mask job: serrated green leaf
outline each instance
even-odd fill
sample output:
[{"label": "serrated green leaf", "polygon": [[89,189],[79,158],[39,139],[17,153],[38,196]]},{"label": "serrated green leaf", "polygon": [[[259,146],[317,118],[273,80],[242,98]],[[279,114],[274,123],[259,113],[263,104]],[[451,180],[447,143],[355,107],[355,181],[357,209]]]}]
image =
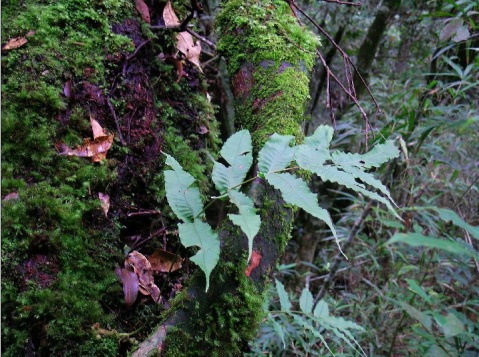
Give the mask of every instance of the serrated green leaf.
[{"label": "serrated green leaf", "polygon": [[316,305],[313,312],[313,315],[320,318],[324,318],[328,316],[329,316],[329,308],[327,304],[324,300],[320,300]]},{"label": "serrated green leaf", "polygon": [[181,166],[174,158],[167,154],[165,154],[167,158],[165,163],[174,169],[164,171],[165,179],[165,187],[167,200],[171,208],[178,218],[185,222],[191,222],[202,214],[203,209],[203,205],[199,191],[197,187],[190,187],[196,181],[190,174],[183,170]]},{"label": "serrated green leaf", "polygon": [[317,200],[317,196],[311,192],[306,182],[288,173],[271,173],[265,175],[266,180],[275,188],[280,190],[283,198],[287,203],[300,207],[308,213],[317,218],[325,222],[331,230],[336,240],[338,246],[340,250],[339,239],[328,211],[319,206]]},{"label": "serrated green leaf", "polygon": [[325,125],[321,125],[316,128],[314,133],[310,136],[304,139],[304,144],[314,149],[324,150],[328,150],[334,133],[334,129],[330,126]]},{"label": "serrated green leaf", "polygon": [[231,136],[224,144],[220,152],[221,155],[229,165],[228,167],[218,162],[215,162],[213,167],[212,178],[215,185],[218,190],[222,194],[232,189],[240,186],[243,182],[253,162],[252,151],[252,143],[250,133],[246,130],[242,130]]},{"label": "serrated green leaf", "polygon": [[364,154],[355,154],[336,151],[332,153],[332,159],[335,164],[343,166],[355,166],[367,169],[373,167],[379,167],[384,163],[394,158],[398,157],[400,153],[394,144],[394,141],[389,140],[384,143],[375,145],[370,151]]},{"label": "serrated green leaf", "polygon": [[271,319],[273,327],[273,328],[276,333],[280,338],[283,344],[283,348],[286,348],[285,333],[283,326],[276,321],[277,320]]},{"label": "serrated green leaf", "polygon": [[250,198],[243,193],[239,191],[234,190],[229,192],[230,201],[237,206],[239,210],[239,214],[228,214],[229,219],[236,225],[238,225],[248,238],[248,262],[250,259],[252,254],[253,240],[259,231],[261,224],[261,220],[260,216],[256,214],[257,210],[254,208],[254,204],[251,198]]},{"label": "serrated green leaf", "polygon": [[319,168],[323,166],[326,161],[331,159],[330,155],[329,150],[325,149],[316,149],[311,147],[307,145],[299,145],[295,153],[295,159],[299,166],[302,168],[313,172]]},{"label": "serrated green leaf", "polygon": [[209,278],[212,271],[218,262],[220,253],[220,242],[218,236],[207,223],[201,221],[196,219],[193,223],[182,223],[178,224],[179,235],[181,242],[185,247],[198,246],[200,249],[190,260],[197,264],[203,271],[206,277],[206,292],[209,287]]},{"label": "serrated green leaf", "polygon": [[258,166],[260,173],[269,173],[284,170],[293,160],[295,149],[289,146],[294,137],[290,135],[283,136],[275,133],[268,140],[258,154]]},{"label": "serrated green leaf", "polygon": [[312,293],[306,288],[305,287],[302,291],[299,302],[301,311],[305,313],[306,314],[311,314],[311,313],[313,309],[313,302],[314,304]]},{"label": "serrated green leaf", "polygon": [[276,288],[280,301],[281,310],[287,312],[291,310],[292,305],[289,299],[289,297],[284,287],[284,286],[279,280],[275,279]]}]

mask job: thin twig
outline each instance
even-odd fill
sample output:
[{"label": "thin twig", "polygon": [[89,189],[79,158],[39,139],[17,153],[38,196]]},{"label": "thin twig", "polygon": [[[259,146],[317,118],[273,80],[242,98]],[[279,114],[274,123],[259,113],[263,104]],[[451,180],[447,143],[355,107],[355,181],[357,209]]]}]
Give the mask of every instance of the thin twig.
[{"label": "thin twig", "polygon": [[128,56],[125,60],[125,63],[123,64],[122,73],[123,77],[126,77],[126,68],[128,64],[128,62],[136,56],[140,50],[142,48],[151,41],[151,39],[147,39],[149,40],[146,40],[136,47],[135,51]]},{"label": "thin twig", "polygon": [[111,102],[109,97],[106,98],[107,104],[113,117],[117,128],[118,136],[122,145],[126,145],[126,142],[125,142],[121,132],[120,127],[119,121],[114,108]]},{"label": "thin twig", "polygon": [[[354,239],[358,233],[360,229],[362,224],[369,214],[372,208],[373,201],[370,201],[366,206],[363,211],[360,217],[355,221],[346,241],[341,249],[345,252],[351,244]],[[329,288],[332,282],[339,267],[340,262],[342,261],[341,254],[337,254],[336,257],[327,279],[322,286],[321,290],[316,297],[314,303],[315,304],[323,298],[326,292]]]},{"label": "thin twig", "polygon": [[201,41],[205,43],[209,46],[214,50],[216,51],[216,46],[214,43],[202,36],[190,29],[186,29],[186,33],[187,32]]},{"label": "thin twig", "polygon": [[362,2],[361,1],[356,3],[357,2],[352,2],[337,0],[322,0],[322,1],[330,3],[335,3],[344,5],[361,6],[362,4]]}]

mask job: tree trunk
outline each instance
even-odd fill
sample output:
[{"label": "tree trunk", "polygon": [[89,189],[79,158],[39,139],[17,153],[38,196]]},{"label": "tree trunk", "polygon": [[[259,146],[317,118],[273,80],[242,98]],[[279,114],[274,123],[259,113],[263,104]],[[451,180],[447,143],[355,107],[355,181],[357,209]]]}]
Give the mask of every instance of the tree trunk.
[{"label": "tree trunk", "polygon": [[[248,350],[248,343],[255,335],[264,313],[265,286],[288,240],[293,220],[293,210],[285,206],[278,192],[261,180],[252,183],[248,189],[262,216],[262,226],[252,248],[261,259],[258,266],[246,275],[247,240],[236,227],[225,223],[218,225],[222,248],[220,261],[212,273],[209,292],[205,293],[204,276],[199,272],[188,274],[196,267],[186,260],[182,271],[155,278],[164,304],[155,304],[149,296],[139,297],[131,309],[124,307],[121,287],[113,273],[116,265],[123,265],[125,248],[138,250],[147,255],[159,248],[187,257],[192,253],[182,247],[174,233],[176,224],[166,204],[163,182],[163,151],[173,156],[198,180],[201,191],[206,197],[211,185],[208,172],[211,167],[207,152],[216,155],[219,133],[199,70],[194,65],[175,56],[176,32],[169,30],[152,33],[147,24],[137,18],[130,2],[96,3],[62,0],[49,5],[32,1],[25,8],[11,2],[1,10],[9,15],[9,23],[2,22],[2,42],[29,33],[26,45],[2,53],[2,198],[2,257],[9,257],[2,271],[2,306],[5,310],[2,351],[6,356],[31,355],[123,355],[135,348],[135,340],[144,340],[133,355],[140,356],[155,352],[172,356],[239,356]],[[317,39],[300,27],[286,2],[226,1],[217,22],[221,36],[217,48],[225,58],[232,83],[236,112],[236,128],[248,128],[253,136],[255,155],[271,133],[291,134],[301,141],[300,126],[308,96],[308,75],[314,62]],[[90,162],[92,138],[92,129],[89,119],[94,119],[115,138],[102,162]],[[148,2],[151,26],[161,25],[163,4]],[[186,16],[189,10],[174,1],[173,5],[179,16]],[[109,211],[101,199],[106,194],[110,197]],[[156,324],[155,332],[146,338]],[[147,17],[143,6],[142,17]]]}]

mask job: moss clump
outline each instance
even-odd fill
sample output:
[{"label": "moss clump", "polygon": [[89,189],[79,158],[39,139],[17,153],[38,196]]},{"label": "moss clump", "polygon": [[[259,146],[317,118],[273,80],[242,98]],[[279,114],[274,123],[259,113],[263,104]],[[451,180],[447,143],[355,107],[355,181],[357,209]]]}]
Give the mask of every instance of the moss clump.
[{"label": "moss clump", "polygon": [[[251,279],[245,276],[246,259],[243,264],[235,264],[231,262],[220,262],[213,272],[212,279],[214,283],[207,294],[195,294],[195,301],[189,300],[186,312],[189,320],[194,322],[184,326],[180,324],[168,331],[167,338],[165,342],[167,356],[204,356],[205,352],[211,357],[228,356],[241,356],[246,348],[245,342],[254,338],[259,324],[264,316],[264,295],[258,292]],[[204,286],[204,274],[196,274],[190,285]]]},{"label": "moss clump", "polygon": [[[114,169],[105,164],[94,164],[82,158],[69,158],[58,156],[54,147],[55,142],[66,137],[67,141],[78,141],[89,128],[88,116],[79,106],[71,107],[62,92],[64,82],[69,78],[79,79],[88,70],[90,81],[102,82],[108,70],[104,61],[105,54],[131,50],[131,42],[128,38],[112,34],[109,21],[125,16],[132,8],[131,1],[107,0],[93,2],[85,0],[33,1],[2,1],[2,42],[34,31],[27,44],[2,55],[2,197],[15,192],[19,197],[2,203],[2,356],[18,356],[36,353],[41,356],[60,355],[92,355],[117,356],[118,341],[112,337],[97,341],[90,327],[95,323],[106,325],[114,322],[113,316],[103,310],[105,297],[120,290],[112,271],[119,254],[116,248],[119,228],[115,222],[104,220],[97,194],[115,177]],[[67,130],[57,116],[66,110],[72,110]]]}]

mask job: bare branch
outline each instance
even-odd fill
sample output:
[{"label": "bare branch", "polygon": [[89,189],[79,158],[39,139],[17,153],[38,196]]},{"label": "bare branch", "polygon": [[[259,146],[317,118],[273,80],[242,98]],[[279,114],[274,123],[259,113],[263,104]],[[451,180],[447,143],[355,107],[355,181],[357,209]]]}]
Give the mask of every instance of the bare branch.
[{"label": "bare branch", "polygon": [[328,3],[335,3],[339,4],[344,5],[358,6],[358,7],[362,5],[362,2],[352,2],[337,0],[321,0]]}]

